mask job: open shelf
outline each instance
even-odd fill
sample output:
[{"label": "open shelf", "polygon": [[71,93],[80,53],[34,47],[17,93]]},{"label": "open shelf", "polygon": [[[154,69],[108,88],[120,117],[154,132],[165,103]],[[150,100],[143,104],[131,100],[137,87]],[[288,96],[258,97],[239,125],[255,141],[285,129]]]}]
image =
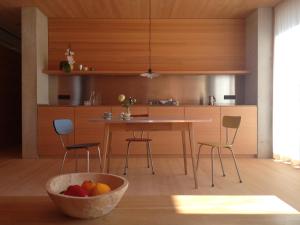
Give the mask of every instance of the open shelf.
[{"label": "open shelf", "polygon": [[[50,75],[57,76],[95,76],[99,75],[104,76],[137,76],[147,71],[72,71],[68,73],[65,72],[60,70],[43,70],[43,73]],[[154,71],[162,75],[245,75],[249,73],[249,71],[245,70],[232,70],[228,71]]]}]

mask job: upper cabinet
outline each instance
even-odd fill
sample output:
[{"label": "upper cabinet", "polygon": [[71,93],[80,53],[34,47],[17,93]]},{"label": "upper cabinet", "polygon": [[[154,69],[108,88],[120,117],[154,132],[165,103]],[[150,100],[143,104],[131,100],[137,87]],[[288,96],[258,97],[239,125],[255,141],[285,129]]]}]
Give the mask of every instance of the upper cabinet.
[{"label": "upper cabinet", "polygon": [[[241,74],[246,73],[245,68],[245,29],[244,20],[238,19],[152,19],[152,26],[151,44],[152,52],[152,69],[156,72],[163,74]],[[96,71],[77,73],[82,76],[86,74],[93,75],[97,74],[120,75],[140,74],[148,69],[148,45],[149,31],[148,29],[149,21],[145,19],[59,19],[49,18],[49,56],[48,69],[45,73],[57,75],[63,74],[58,71],[60,61],[65,60],[64,53],[69,44],[75,53],[75,70],[78,70],[78,65],[83,64],[89,67],[93,67]]]}]

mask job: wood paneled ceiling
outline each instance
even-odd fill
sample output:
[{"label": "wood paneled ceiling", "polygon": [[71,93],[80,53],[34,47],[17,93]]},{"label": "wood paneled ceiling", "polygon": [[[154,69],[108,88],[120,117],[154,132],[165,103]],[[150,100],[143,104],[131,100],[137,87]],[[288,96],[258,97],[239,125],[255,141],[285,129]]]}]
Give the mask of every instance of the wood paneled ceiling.
[{"label": "wood paneled ceiling", "polygon": [[[148,18],[148,0],[0,0],[0,26],[14,33],[20,33],[20,8],[24,6],[36,6],[49,17],[60,18],[116,18],[120,19],[125,18],[130,18],[134,19],[141,18]],[[152,0],[152,18],[170,18],[174,19],[179,18],[244,18],[255,9],[259,7],[272,7],[279,3],[281,0]]]}]

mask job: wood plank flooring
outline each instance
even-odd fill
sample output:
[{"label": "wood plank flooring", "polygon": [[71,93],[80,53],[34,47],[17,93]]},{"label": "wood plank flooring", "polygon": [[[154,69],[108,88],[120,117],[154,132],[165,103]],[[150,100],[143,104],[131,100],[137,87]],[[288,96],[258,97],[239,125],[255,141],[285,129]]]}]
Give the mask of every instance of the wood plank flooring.
[{"label": "wood plank flooring", "polygon": [[[150,169],[146,168],[146,159],[142,158],[130,158],[129,163],[128,178],[130,185],[126,195],[131,196],[137,195],[141,196],[168,195],[273,195],[279,198],[300,212],[300,199],[298,195],[300,188],[300,171],[287,165],[273,162],[273,160],[247,159],[243,158],[238,159],[242,178],[244,182],[240,184],[237,177],[232,160],[229,158],[224,159],[226,177],[221,177],[221,170],[218,162],[215,163],[215,187],[211,189],[210,162],[208,158],[201,159],[198,172],[199,180],[199,189],[194,189],[191,166],[191,162],[188,160],[188,175],[184,175],[183,166],[183,160],[179,158],[154,158],[154,163],[156,174],[152,176]],[[61,160],[57,159],[38,159],[34,160],[14,159],[0,159],[0,196],[37,196],[46,195],[44,187],[47,180],[58,173]],[[122,175],[123,173],[124,160],[121,158],[114,158],[111,163],[111,173]],[[72,172],[74,169],[75,161],[70,159],[65,166],[65,172]],[[92,159],[91,166],[93,171],[97,171],[98,167],[96,159]],[[86,167],[84,159],[80,159],[79,164],[80,170],[84,171]]]}]

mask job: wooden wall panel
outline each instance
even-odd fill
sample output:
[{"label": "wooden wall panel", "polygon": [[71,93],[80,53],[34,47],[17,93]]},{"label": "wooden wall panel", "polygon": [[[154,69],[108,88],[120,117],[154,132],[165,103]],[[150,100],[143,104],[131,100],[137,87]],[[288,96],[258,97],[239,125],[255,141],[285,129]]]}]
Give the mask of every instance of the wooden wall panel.
[{"label": "wooden wall panel", "polygon": [[[221,118],[224,116],[241,116],[241,122],[236,139],[234,146],[234,152],[237,154],[253,155],[257,155],[257,106],[234,106],[232,107],[221,107]],[[226,139],[225,134],[225,128],[221,128],[221,140],[223,144]],[[229,132],[229,136],[232,136],[233,132]],[[222,152],[228,154],[228,151],[224,150]]]},{"label": "wooden wall panel", "polygon": [[[123,131],[125,132],[113,132],[112,135],[112,142],[111,147],[112,145],[112,154],[115,155],[122,155],[126,153],[127,146],[127,142],[124,140],[127,138],[133,137],[133,133],[131,132],[127,132]],[[138,155],[142,154],[146,155],[146,144],[144,143],[132,143],[130,147],[130,153],[131,155],[138,154]],[[148,112],[148,107],[146,106],[134,106],[130,108],[132,114],[147,114]],[[112,112],[113,116],[119,116],[121,112],[125,112],[127,110],[123,107],[119,106],[113,106],[112,108]],[[148,136],[144,133],[144,137]]]},{"label": "wooden wall panel", "polygon": [[104,112],[109,112],[111,111],[111,107],[107,106],[97,106],[95,107],[76,107],[75,110],[75,142],[76,144],[83,143],[87,143],[100,142],[102,148],[103,148],[104,132],[104,124],[100,122],[94,122],[88,121],[93,118],[98,118],[102,117]]},{"label": "wooden wall panel", "polygon": [[[173,71],[177,72],[194,71],[212,71],[245,70],[245,40],[244,20],[238,19],[176,19],[172,20],[164,19],[154,19],[152,25],[152,56],[153,70],[160,72]],[[138,73],[148,69],[148,21],[142,19],[136,20],[122,19],[124,20],[92,19],[59,19],[49,18],[49,69],[58,69],[59,61],[66,59],[64,53],[69,44],[75,52],[76,70],[79,64],[84,64],[99,71],[119,71],[127,72],[134,71]]]},{"label": "wooden wall panel", "polygon": [[[70,119],[74,121],[74,107],[55,107],[51,106],[47,107],[46,106],[38,107],[38,156],[62,156],[65,151],[60,141],[59,136],[55,132],[53,126],[53,120],[58,119]],[[74,144],[74,131],[73,133],[64,138],[66,144]]]},{"label": "wooden wall panel", "polygon": [[[153,154],[182,154],[183,149],[182,148],[182,141],[181,132],[177,131],[159,131],[157,132],[152,132],[148,135],[153,139],[152,146],[152,150]],[[184,107],[180,107],[164,106],[157,107],[153,106],[155,107],[149,107],[149,113],[150,117],[157,118],[174,118],[183,119],[184,117]]]},{"label": "wooden wall panel", "polygon": [[234,19],[176,19],[172,20],[153,20],[153,43],[152,47],[153,63],[153,71],[208,71],[241,70],[245,69],[245,29],[244,20]]},{"label": "wooden wall panel", "polygon": [[134,20],[126,19],[119,20],[83,19],[59,19],[49,18],[49,69],[59,69],[59,61],[65,60],[64,52],[70,43],[75,55],[76,64],[75,69],[78,70],[78,65],[83,64],[94,68],[99,71],[145,71],[148,67],[148,37],[147,20],[139,19]]},{"label": "wooden wall panel", "polygon": [[[221,136],[220,129],[221,121],[220,119],[221,107],[213,106],[214,107],[208,106],[191,106],[189,107],[185,107],[185,118],[188,119],[212,119],[212,122],[208,123],[194,123],[193,125],[195,137],[195,141],[198,143],[199,142],[220,143],[220,134]],[[206,154],[210,153],[210,147],[202,147],[201,152],[202,154]],[[185,139],[189,149],[190,145],[188,139]],[[199,146],[197,143],[197,147],[196,149],[198,153],[198,148]]]}]

